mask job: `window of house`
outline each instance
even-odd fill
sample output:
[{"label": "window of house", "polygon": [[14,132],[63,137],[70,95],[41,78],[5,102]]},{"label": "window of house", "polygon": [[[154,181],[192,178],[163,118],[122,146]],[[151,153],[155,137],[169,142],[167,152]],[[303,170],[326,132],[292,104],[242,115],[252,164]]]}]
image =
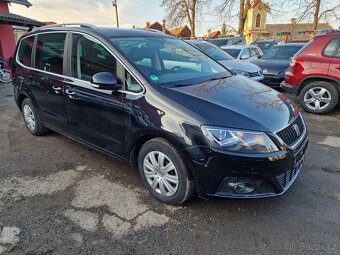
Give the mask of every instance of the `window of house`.
[{"label": "window of house", "polygon": [[262,15],[258,14],[256,16],[256,25],[254,26],[259,27],[260,27],[261,20],[261,16]]},{"label": "window of house", "polygon": [[46,71],[58,74],[63,74],[63,60],[65,41],[66,37],[66,33],[49,33],[47,34],[42,34],[38,36],[36,47],[35,64],[35,68]]},{"label": "window of house", "polygon": [[22,40],[20,46],[18,53],[18,58],[20,63],[26,66],[30,67],[31,65],[31,57],[33,45],[34,40],[34,36],[32,36]]}]

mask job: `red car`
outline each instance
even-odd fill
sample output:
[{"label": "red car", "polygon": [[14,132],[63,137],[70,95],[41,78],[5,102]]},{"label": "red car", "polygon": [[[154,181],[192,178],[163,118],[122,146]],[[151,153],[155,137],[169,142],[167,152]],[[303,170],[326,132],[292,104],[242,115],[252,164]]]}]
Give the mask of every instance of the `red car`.
[{"label": "red car", "polygon": [[288,69],[285,74],[285,79],[281,84],[281,88],[290,93],[297,96],[302,107],[308,112],[318,114],[322,114],[331,111],[337,104],[339,100],[340,88],[340,31],[334,31],[326,34],[315,36],[313,40],[311,41],[297,53],[293,58]]}]

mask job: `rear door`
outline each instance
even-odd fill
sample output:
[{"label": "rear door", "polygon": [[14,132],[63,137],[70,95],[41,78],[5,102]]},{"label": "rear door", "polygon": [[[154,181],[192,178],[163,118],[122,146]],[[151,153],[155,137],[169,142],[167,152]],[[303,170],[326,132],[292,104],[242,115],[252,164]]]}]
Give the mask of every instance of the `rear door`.
[{"label": "rear door", "polygon": [[332,57],[332,59],[330,63],[328,71],[328,75],[332,78],[337,80],[340,81],[340,38],[335,38],[330,41],[330,42],[326,47],[323,52],[324,56],[328,57]]},{"label": "rear door", "polygon": [[73,33],[70,54],[70,59],[69,78],[65,80],[65,92],[67,100],[67,104],[69,120],[73,128],[73,135],[87,143],[121,157],[125,148],[124,140],[125,130],[123,118],[125,114],[122,99],[121,93],[108,90],[103,90],[95,88],[91,86],[91,79],[94,74],[102,72],[110,72],[117,77],[117,68],[122,68],[115,58],[102,43],[90,36],[76,33]]},{"label": "rear door", "polygon": [[64,79],[63,73],[65,64],[64,63],[64,52],[66,37],[66,33],[57,33],[46,33],[38,34],[35,40],[33,54],[34,57],[33,62],[34,69],[31,70],[29,75],[30,85],[30,89],[37,106],[38,110],[43,122],[53,126],[55,128],[68,131],[64,129],[69,129],[67,118],[67,114],[65,106],[64,89],[63,85]]}]

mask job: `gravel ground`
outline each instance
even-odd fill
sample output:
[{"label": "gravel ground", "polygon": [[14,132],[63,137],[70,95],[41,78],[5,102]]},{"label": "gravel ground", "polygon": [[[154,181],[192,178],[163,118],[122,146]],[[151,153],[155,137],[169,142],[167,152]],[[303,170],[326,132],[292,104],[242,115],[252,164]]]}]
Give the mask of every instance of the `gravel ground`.
[{"label": "gravel ground", "polygon": [[321,116],[304,114],[309,130],[310,142],[304,169],[295,183],[285,195],[277,198],[257,200],[223,200],[205,201],[195,197],[180,207],[167,206],[156,201],[142,187],[136,169],[95,151],[53,132],[41,137],[31,136],[26,130],[20,113],[13,100],[11,85],[2,86],[0,91],[0,254],[211,254],[340,254],[340,109],[329,115]]}]

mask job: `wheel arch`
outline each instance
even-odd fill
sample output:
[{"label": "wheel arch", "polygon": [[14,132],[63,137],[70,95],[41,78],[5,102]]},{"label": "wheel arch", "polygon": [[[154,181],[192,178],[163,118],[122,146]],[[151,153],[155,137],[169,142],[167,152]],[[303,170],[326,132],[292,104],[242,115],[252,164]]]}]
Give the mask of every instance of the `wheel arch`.
[{"label": "wheel arch", "polygon": [[338,91],[340,95],[340,86],[339,81],[336,80],[328,77],[318,76],[312,76],[314,77],[309,77],[304,79],[301,83],[299,87],[299,90],[298,95],[300,94],[304,87],[308,85],[309,83],[317,81],[322,81],[327,82],[331,84],[338,90]]}]

